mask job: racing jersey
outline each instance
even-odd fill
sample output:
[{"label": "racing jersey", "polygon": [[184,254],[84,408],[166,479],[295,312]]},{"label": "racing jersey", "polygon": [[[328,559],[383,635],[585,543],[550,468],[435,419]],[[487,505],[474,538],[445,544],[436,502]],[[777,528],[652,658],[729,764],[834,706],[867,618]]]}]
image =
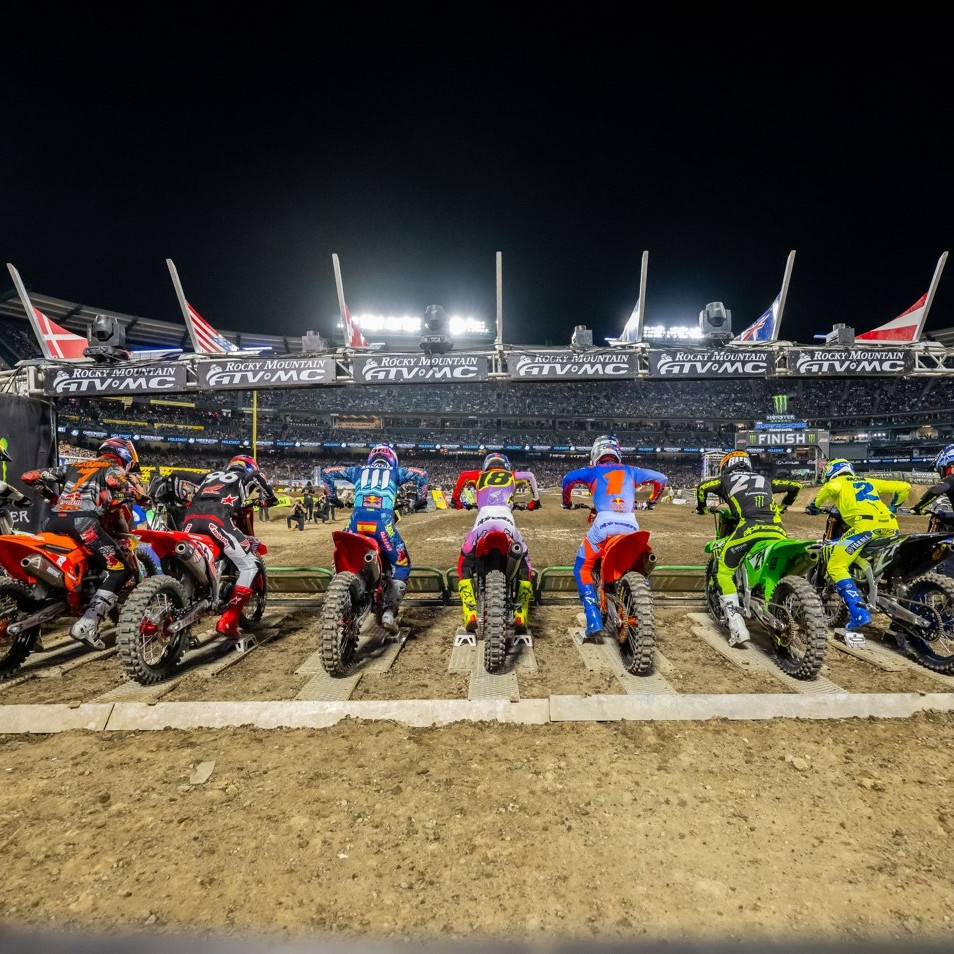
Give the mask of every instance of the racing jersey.
[{"label": "racing jersey", "polygon": [[[762,474],[736,469],[722,476],[704,480],[698,486],[696,492],[697,512],[705,513],[707,494],[714,494],[727,504],[734,520],[751,524],[781,526],[781,510],[789,506],[794,502],[802,488],[798,481],[782,478],[770,479]],[[774,496],[777,492],[786,494],[781,505],[775,503]]]},{"label": "racing jersey", "polygon": [[913,509],[913,512],[919,515],[923,514],[928,506],[940,498],[947,497],[948,501],[948,508],[954,503],[954,473],[927,488],[919,501]]},{"label": "racing jersey", "polygon": [[252,495],[257,492],[260,499],[268,506],[274,506],[277,502],[277,498],[264,475],[259,471],[252,473],[232,469],[224,471],[213,471],[206,475],[196,490],[189,507],[189,516],[195,516],[212,513],[217,515],[224,510],[234,516],[240,515]]},{"label": "racing jersey", "polygon": [[[813,502],[817,507],[833,504],[851,531],[864,530],[873,524],[899,529],[893,510],[906,499],[911,487],[908,482],[848,474],[837,476],[821,486]],[[881,500],[881,494],[892,493],[891,509]]]},{"label": "racing jersey", "polygon": [[518,481],[525,481],[530,485],[533,501],[539,501],[539,494],[535,478],[532,472],[524,471],[511,471],[501,468],[495,468],[488,470],[475,470],[463,471],[459,476],[451,497],[451,506],[458,510],[462,506],[460,496],[467,483],[474,483],[476,490],[476,506],[480,509],[487,507],[512,507]]},{"label": "racing jersey", "polygon": [[334,479],[346,480],[354,486],[354,507],[393,512],[399,488],[406,483],[413,482],[416,486],[419,500],[426,499],[428,491],[428,479],[426,471],[415,467],[401,467],[360,465],[356,466],[336,466],[323,469],[321,478],[328,491],[329,498],[337,497]]},{"label": "racing jersey", "polygon": [[101,518],[115,505],[139,497],[138,492],[127,476],[123,468],[117,465],[112,457],[98,457],[52,468],[27,472],[21,479],[29,486],[38,486],[41,491],[53,483],[62,488],[52,505],[53,513],[64,514],[74,513]]},{"label": "racing jersey", "polygon": [[562,482],[562,502],[565,507],[570,506],[572,487],[577,484],[585,484],[589,489],[593,506],[598,512],[607,511],[619,513],[631,513],[636,511],[636,491],[643,484],[652,484],[650,499],[651,504],[657,501],[668,483],[668,478],[660,472],[631,465],[610,462],[577,469],[565,475]]}]

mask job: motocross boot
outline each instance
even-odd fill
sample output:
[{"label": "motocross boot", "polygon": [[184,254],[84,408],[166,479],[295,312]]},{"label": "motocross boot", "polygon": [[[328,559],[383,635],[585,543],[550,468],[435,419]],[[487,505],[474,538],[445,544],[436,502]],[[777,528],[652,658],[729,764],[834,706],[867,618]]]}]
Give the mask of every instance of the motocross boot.
[{"label": "motocross boot", "polygon": [[871,622],[871,616],[859,591],[854,581],[850,578],[836,582],[835,588],[841,598],[848,608],[849,618],[845,628],[846,633],[845,640],[846,644],[858,648],[865,646],[865,638],[863,634],[855,631]]},{"label": "motocross boot", "polygon": [[83,616],[73,624],[69,635],[74,639],[82,642],[95,649],[105,649],[105,644],[99,635],[99,629],[101,621],[118,602],[118,595],[110,591],[102,590],[96,590]]},{"label": "motocross boot", "polygon": [[579,590],[584,609],[586,620],[586,629],[581,635],[581,641],[600,642],[603,626],[603,619],[594,584],[581,584]]},{"label": "motocross boot", "polygon": [[233,589],[231,597],[225,609],[216,624],[216,632],[220,635],[239,641],[243,635],[239,627],[240,618],[242,611],[252,597],[253,592],[250,588],[236,585]]},{"label": "motocross boot", "polygon": [[518,634],[525,634],[528,628],[529,609],[533,593],[532,582],[520,579],[518,586],[517,602],[514,617],[515,632]]},{"label": "motocross boot", "polygon": [[384,603],[385,607],[381,617],[381,626],[391,635],[397,635],[400,630],[396,620],[397,610],[406,590],[406,582],[398,580],[391,580],[387,591],[384,595]]},{"label": "motocross boot", "polygon": [[742,613],[738,593],[719,596],[726,617],[726,621],[729,631],[729,647],[742,645],[749,641],[750,636]]},{"label": "motocross boot", "polygon": [[473,580],[470,578],[459,579],[458,586],[458,591],[461,599],[464,625],[466,632],[475,632],[477,628],[477,608],[473,585]]}]

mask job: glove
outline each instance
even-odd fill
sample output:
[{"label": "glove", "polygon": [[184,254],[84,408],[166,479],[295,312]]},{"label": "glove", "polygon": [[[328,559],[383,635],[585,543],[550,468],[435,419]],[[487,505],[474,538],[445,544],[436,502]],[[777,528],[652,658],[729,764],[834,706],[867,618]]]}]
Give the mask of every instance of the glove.
[{"label": "glove", "polygon": [[807,505],[805,509],[805,513],[811,515],[817,515],[823,512],[819,509],[813,501]]},{"label": "glove", "polygon": [[465,509],[469,510],[475,508],[475,504],[469,503],[467,503],[463,505]]},{"label": "glove", "polygon": [[531,511],[535,510],[540,509],[542,503],[538,500],[530,500],[527,504],[527,510]]},{"label": "glove", "polygon": [[572,503],[563,502],[562,504],[562,508],[565,509],[569,510],[573,509],[573,507]]},{"label": "glove", "polygon": [[911,512],[913,515],[922,516],[924,515],[924,511],[917,507],[912,508]]}]

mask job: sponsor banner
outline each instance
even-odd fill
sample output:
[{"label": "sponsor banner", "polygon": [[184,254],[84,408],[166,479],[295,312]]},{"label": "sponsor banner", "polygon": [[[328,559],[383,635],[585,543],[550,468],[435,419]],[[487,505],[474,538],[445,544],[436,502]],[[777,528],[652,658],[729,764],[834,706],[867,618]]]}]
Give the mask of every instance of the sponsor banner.
[{"label": "sponsor banner", "polygon": [[200,388],[253,390],[269,388],[292,388],[335,383],[335,358],[318,356],[275,358],[234,358],[226,356],[212,361],[203,361],[197,364],[197,381]]},{"label": "sponsor banner", "polygon": [[44,390],[46,394],[61,396],[100,396],[124,394],[186,391],[186,365],[165,363],[153,365],[139,364],[129,364],[102,366],[72,366],[47,368],[44,377]]},{"label": "sponsor banner", "polygon": [[856,348],[834,349],[829,348],[807,349],[794,349],[788,352],[788,370],[790,375],[843,375],[848,376],[895,375],[911,371],[914,366],[914,357],[908,349],[878,347],[874,348]]},{"label": "sponsor banner", "polygon": [[485,355],[471,354],[443,355],[356,355],[352,358],[353,376],[354,383],[378,384],[405,383],[425,383],[437,381],[466,382],[487,380],[489,375],[489,358]]},{"label": "sponsor banner", "polygon": [[633,352],[621,352],[618,348],[588,352],[576,352],[569,350],[522,352],[513,352],[507,356],[507,370],[511,379],[522,380],[624,379],[636,377],[638,372],[638,355]]},{"label": "sponsor banner", "polygon": [[765,376],[776,369],[771,350],[748,347],[737,349],[692,349],[676,348],[649,352],[649,372],[651,377],[690,378],[704,378]]},{"label": "sponsor banner", "polygon": [[0,479],[26,495],[33,502],[27,506],[12,505],[8,512],[15,530],[37,532],[48,513],[48,506],[35,490],[21,483],[21,475],[30,470],[49,468],[57,463],[54,410],[52,404],[45,401],[11,395],[0,395],[0,443],[12,460],[0,462]]}]

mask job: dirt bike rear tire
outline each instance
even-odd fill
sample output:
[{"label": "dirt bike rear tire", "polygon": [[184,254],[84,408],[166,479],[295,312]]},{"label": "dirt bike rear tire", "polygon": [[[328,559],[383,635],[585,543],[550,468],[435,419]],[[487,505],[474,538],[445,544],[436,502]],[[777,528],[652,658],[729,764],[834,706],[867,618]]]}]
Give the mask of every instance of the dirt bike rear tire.
[{"label": "dirt bike rear tire", "polygon": [[829,629],[834,629],[844,627],[848,620],[848,608],[837,592],[832,581],[828,578],[825,565],[817,564],[808,575],[809,581],[819,596],[822,604],[826,624]]},{"label": "dirt bike rear tire", "polygon": [[173,675],[187,647],[189,639],[189,626],[173,634],[165,634],[166,626],[175,620],[176,612],[188,607],[189,599],[184,586],[173,578],[165,575],[150,577],[139,584],[126,600],[120,613],[116,634],[116,641],[123,670],[129,678],[142,685],[153,685]]},{"label": "dirt bike rear tire", "polygon": [[349,674],[357,645],[359,624],[362,614],[359,606],[361,599],[360,588],[362,584],[359,578],[352,572],[339,572],[332,578],[322,604],[319,621],[319,637],[322,665],[328,675],[338,678]]},{"label": "dirt bike rear tire", "polygon": [[706,568],[705,583],[705,599],[708,612],[715,623],[723,630],[727,629],[727,619],[720,598],[720,591],[717,580],[717,564],[715,558],[710,558]]},{"label": "dirt bike rear tire", "polygon": [[257,571],[251,586],[253,595],[240,614],[240,628],[253,629],[260,624],[265,611],[267,599],[267,578],[265,566],[259,560]]},{"label": "dirt bike rear tire", "polygon": [[824,609],[820,596],[807,579],[799,576],[786,576],[779,581],[774,590],[768,609],[777,618],[788,621],[788,626],[779,631],[772,630],[772,649],[775,660],[780,669],[790,676],[803,680],[813,680],[817,677],[823,665],[828,646],[828,637]]},{"label": "dirt bike rear tire", "polygon": [[919,664],[932,671],[944,674],[954,673],[954,580],[942,573],[930,572],[918,577],[909,584],[907,596],[907,608],[931,621],[932,628],[927,637],[917,634],[913,627],[905,626],[903,630],[904,649],[917,660]]},{"label": "dirt bike rear tire", "polygon": [[498,673],[506,661],[509,630],[512,626],[512,620],[508,626],[507,582],[505,574],[500,570],[490,570],[486,575],[479,590],[478,601],[478,635],[483,635],[484,647],[484,665],[487,673]]},{"label": "dirt bike rear tire", "polygon": [[651,675],[655,666],[655,649],[656,645],[654,605],[648,579],[636,571],[630,571],[621,578],[617,586],[617,597],[618,611],[622,626],[622,634],[625,638],[624,661],[629,672],[638,676]]},{"label": "dirt bike rear tire", "polygon": [[37,610],[38,606],[29,587],[17,581],[0,581],[0,682],[14,675],[32,650],[40,633],[40,625],[34,625],[16,636],[7,635],[7,626]]}]

